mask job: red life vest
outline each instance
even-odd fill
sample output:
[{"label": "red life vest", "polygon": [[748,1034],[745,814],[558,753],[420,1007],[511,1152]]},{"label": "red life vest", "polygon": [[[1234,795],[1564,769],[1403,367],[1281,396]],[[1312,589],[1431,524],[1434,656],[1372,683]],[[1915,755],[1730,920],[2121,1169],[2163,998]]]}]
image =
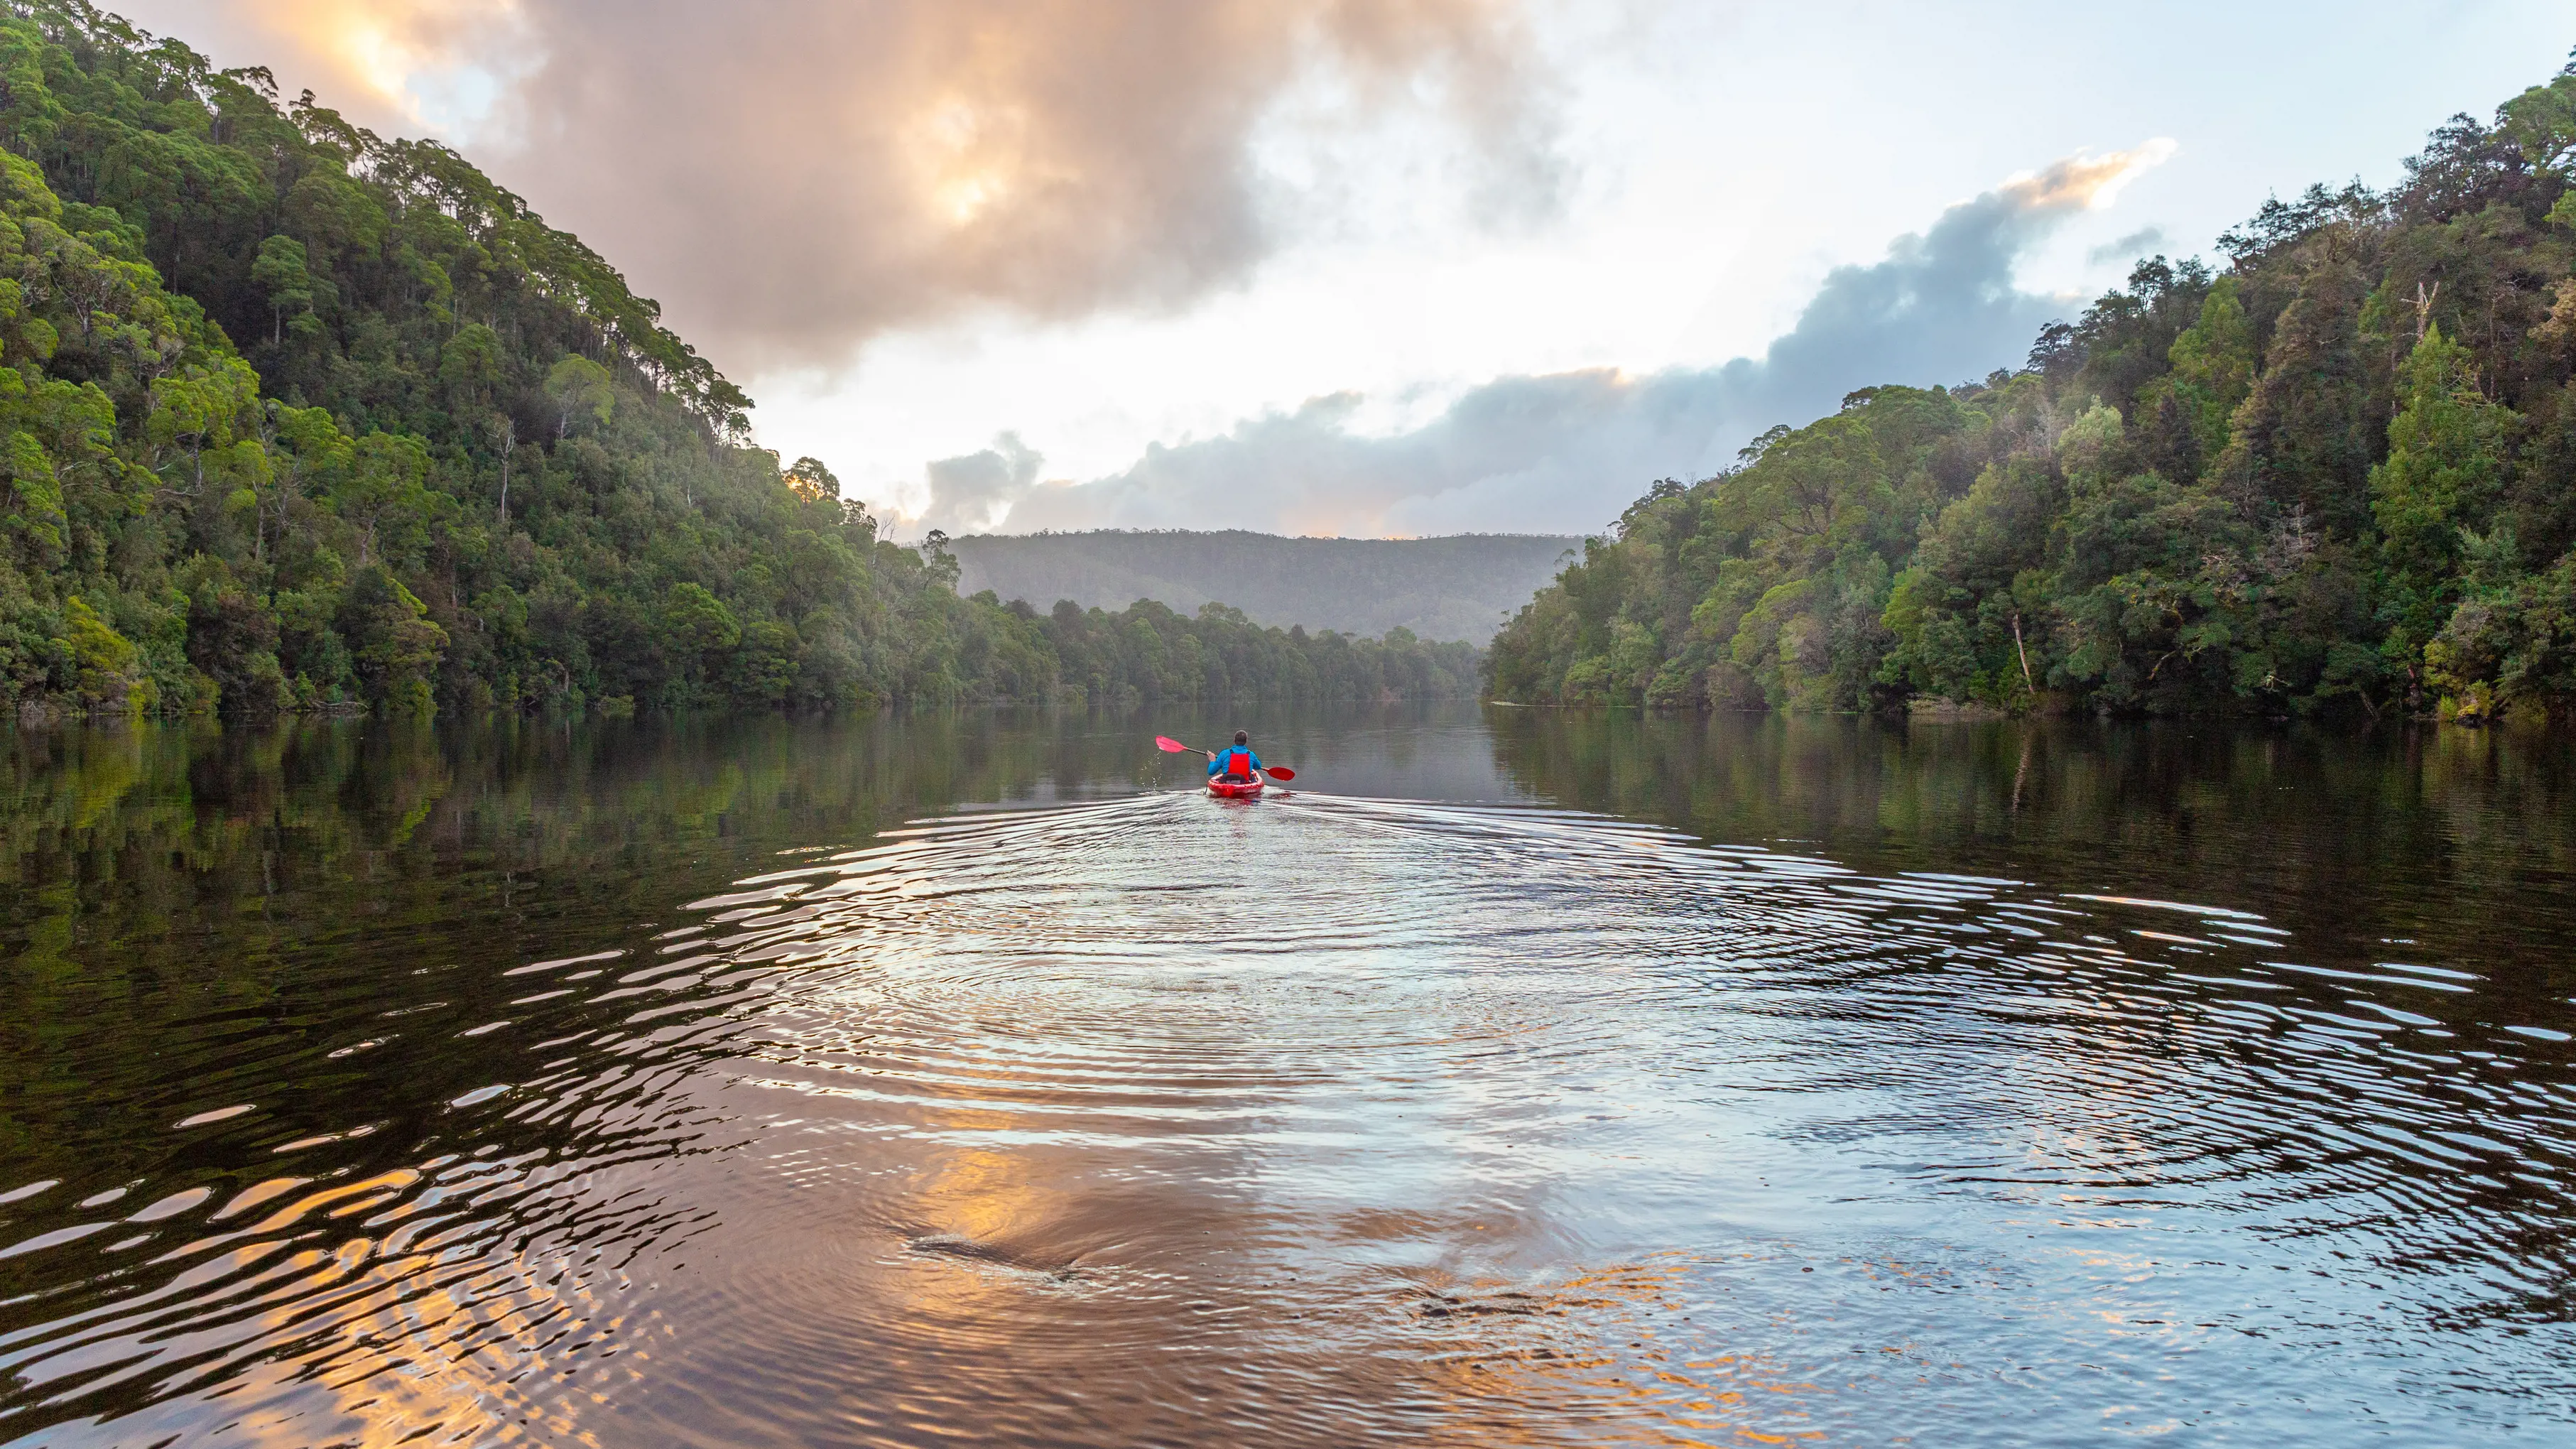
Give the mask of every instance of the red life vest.
[{"label": "red life vest", "polygon": [[1253,778],[1252,752],[1242,747],[1234,747],[1224,753],[1225,766],[1223,778],[1248,780]]}]

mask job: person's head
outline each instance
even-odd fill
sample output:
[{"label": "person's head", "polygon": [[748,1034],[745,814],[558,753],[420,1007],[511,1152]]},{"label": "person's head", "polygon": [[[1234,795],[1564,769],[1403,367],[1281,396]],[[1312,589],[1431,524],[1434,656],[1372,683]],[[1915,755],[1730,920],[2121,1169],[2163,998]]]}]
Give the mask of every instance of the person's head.
[{"label": "person's head", "polygon": [[1234,733],[1233,743],[1238,746],[1248,745],[1249,739],[1248,732],[1239,730]]}]

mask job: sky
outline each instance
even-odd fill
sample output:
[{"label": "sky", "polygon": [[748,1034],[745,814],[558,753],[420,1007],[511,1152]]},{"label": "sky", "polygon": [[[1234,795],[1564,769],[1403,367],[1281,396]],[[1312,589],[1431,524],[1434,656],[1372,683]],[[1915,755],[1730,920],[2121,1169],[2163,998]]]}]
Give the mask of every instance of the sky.
[{"label": "sky", "polygon": [[822,460],[900,535],[1097,527],[1226,527],[1351,536],[1597,531],[1658,477],[1706,477],[1767,426],[1807,421],[1875,383],[1954,383],[2020,364],[2041,324],[2077,313],[2144,254],[2201,255],[2268,196],[2355,178],[2384,185],[2445,117],[2478,114],[2556,72],[2576,43],[2576,11],[2560,0],[2169,3],[2156,7],[1850,0],[782,0],[111,0],[111,7],[230,66],[257,64],[380,132],[442,138],[621,267],[677,330],[752,394],[761,445]]}]

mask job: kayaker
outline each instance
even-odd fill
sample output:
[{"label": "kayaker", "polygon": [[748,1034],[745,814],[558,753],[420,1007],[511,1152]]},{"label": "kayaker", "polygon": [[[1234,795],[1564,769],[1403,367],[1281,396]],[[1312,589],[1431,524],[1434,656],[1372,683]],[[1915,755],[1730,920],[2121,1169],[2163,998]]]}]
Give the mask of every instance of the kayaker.
[{"label": "kayaker", "polygon": [[1249,748],[1248,732],[1239,730],[1234,735],[1232,748],[1217,752],[1211,756],[1207,771],[1210,778],[1224,777],[1229,779],[1256,780],[1264,768],[1258,755]]}]

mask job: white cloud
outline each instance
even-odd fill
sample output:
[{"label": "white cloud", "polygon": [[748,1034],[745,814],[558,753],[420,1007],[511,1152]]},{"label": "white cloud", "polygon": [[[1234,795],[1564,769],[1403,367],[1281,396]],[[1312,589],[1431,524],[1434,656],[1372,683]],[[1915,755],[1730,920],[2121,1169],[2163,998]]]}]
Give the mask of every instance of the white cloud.
[{"label": "white cloud", "polygon": [[931,462],[926,470],[933,497],[932,508],[915,522],[922,531],[940,530],[954,535],[990,531],[1007,517],[1015,501],[1026,496],[1037,480],[1044,458],[1026,447],[1015,433],[1003,433],[988,448],[972,454]]},{"label": "white cloud", "polygon": [[[1265,418],[1381,444],[1430,426],[1491,378],[1612,377],[1600,398],[1709,397],[1723,361],[1766,356],[1838,268],[2029,159],[2165,132],[2187,142],[2188,164],[2018,178],[2079,207],[2012,270],[2020,294],[2090,296],[2142,249],[2195,252],[2274,191],[2356,174],[2383,182],[2444,116],[2513,94],[2562,63],[2565,0],[2481,0],[2467,7],[2364,0],[2324,28],[2302,7],[2176,0],[2146,26],[2124,11],[2014,0],[1890,7],[1876,0],[1286,0],[1211,0],[1190,14],[1245,19],[1245,46],[1201,28],[1098,49],[1119,23],[1168,11],[1158,0],[907,0],[719,6],[678,0],[109,0],[234,65],[261,64],[382,130],[443,134],[556,223],[581,233],[758,399],[757,435],[787,456],[820,455],[882,513],[927,515],[927,460],[974,455],[1011,430],[1059,477],[1114,481],[1142,468],[1149,441],[1209,449]],[[1688,470],[1690,433],[1638,414],[1590,459],[1388,484],[1345,520],[1323,511],[1336,488],[1284,479],[1311,527],[1360,532],[1509,491],[1570,513],[1582,472],[1615,501],[1647,475]],[[2019,357],[2014,337],[1989,348],[1855,369],[1856,378],[1959,375]],[[926,231],[924,197],[970,217],[963,246]],[[1363,401],[1323,422],[1305,400],[1347,392]],[[1219,491],[1184,510],[1193,522],[1244,505]],[[1099,199],[1061,227],[1042,202]],[[1779,418],[1833,405],[1822,386]]]},{"label": "white cloud", "polygon": [[1364,398],[1341,392],[1240,422],[1221,436],[1151,449],[1125,471],[1077,485],[1041,486],[995,451],[932,466],[931,504],[918,525],[969,517],[1010,532],[1090,527],[1241,527],[1290,533],[1425,534],[1474,530],[1572,533],[1600,528],[1657,476],[1700,477],[1722,466],[1745,441],[1776,422],[1802,423],[1834,409],[1847,392],[1871,384],[1960,382],[2019,362],[2041,325],[2068,310],[2065,300],[2020,289],[2016,264],[2065,221],[2171,154],[2171,142],[2152,141],[2129,152],[2067,158],[1946,210],[1926,232],[1898,237],[1881,261],[1831,270],[1792,328],[1757,358],[1636,375],[1609,368],[1502,377],[1471,389],[1426,424],[1385,436],[1355,429]]},{"label": "white cloud", "polygon": [[1354,131],[1407,130],[1438,160],[1452,217],[1470,229],[1521,230],[1559,215],[1572,174],[1558,147],[1553,81],[1519,0],[1082,0],[773,0],[723,6],[684,0],[198,0],[200,26],[245,29],[296,53],[372,110],[418,124],[438,116],[470,126],[540,211],[592,237],[666,302],[674,325],[728,366],[846,365],[874,337],[984,309],[1052,321],[1113,309],[1174,311],[1242,281],[1307,228],[1314,201],[1265,165],[1269,119],[1302,91],[1326,86]]}]

